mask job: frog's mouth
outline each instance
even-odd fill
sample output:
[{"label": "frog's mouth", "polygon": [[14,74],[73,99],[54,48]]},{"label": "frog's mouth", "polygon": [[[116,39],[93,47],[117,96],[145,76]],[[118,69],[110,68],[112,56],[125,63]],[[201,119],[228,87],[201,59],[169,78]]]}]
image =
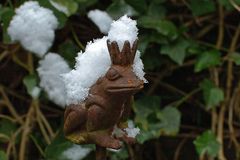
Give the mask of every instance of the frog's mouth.
[{"label": "frog's mouth", "polygon": [[143,84],[139,84],[141,85],[133,86],[119,86],[115,87],[117,86],[111,87],[111,86],[107,88],[107,91],[111,93],[120,93],[124,92],[124,93],[128,92],[132,92],[137,91],[143,88]]}]

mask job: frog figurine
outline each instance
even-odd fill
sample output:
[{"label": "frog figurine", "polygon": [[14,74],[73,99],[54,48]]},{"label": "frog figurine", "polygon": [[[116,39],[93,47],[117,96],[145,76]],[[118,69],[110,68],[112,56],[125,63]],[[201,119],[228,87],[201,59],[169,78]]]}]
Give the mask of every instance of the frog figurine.
[{"label": "frog figurine", "polygon": [[[133,44],[131,48],[129,41],[125,41],[121,52],[116,41],[111,42],[107,39],[107,45],[112,64],[105,76],[99,78],[95,84],[90,88],[88,96],[84,101],[79,104],[74,104],[67,106],[64,115],[64,133],[66,138],[76,144],[95,144],[102,147],[116,149],[121,148],[121,141],[125,141],[127,143],[133,143],[135,139],[127,136],[127,134],[124,129],[128,127],[126,122],[131,109],[131,103],[133,99],[133,95],[141,89],[143,88],[144,82],[135,75],[132,68],[137,48],[137,39]],[[124,134],[118,138],[112,134],[115,126],[116,126],[122,130]]]}]

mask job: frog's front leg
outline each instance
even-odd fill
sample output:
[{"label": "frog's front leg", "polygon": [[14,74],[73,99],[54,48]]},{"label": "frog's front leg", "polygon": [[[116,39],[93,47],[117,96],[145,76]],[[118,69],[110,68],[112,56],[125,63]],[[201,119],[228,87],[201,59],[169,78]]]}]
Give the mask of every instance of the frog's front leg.
[{"label": "frog's front leg", "polygon": [[105,124],[104,126],[106,119],[106,110],[102,107],[96,104],[93,105],[88,108],[87,123],[87,131],[90,132],[99,130],[106,129]]},{"label": "frog's front leg", "polygon": [[85,104],[80,104],[82,105],[71,105],[67,107],[66,108],[64,115],[64,131],[65,135],[66,135],[79,129],[83,127],[83,123],[86,122],[87,115],[87,111],[86,110],[83,106]]}]

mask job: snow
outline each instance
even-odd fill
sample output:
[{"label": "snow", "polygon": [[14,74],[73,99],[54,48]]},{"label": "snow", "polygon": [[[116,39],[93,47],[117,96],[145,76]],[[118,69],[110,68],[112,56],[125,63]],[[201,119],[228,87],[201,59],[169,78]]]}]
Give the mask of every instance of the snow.
[{"label": "snow", "polygon": [[35,86],[31,91],[30,95],[35,99],[39,97],[41,90],[39,87]]},{"label": "snow", "polygon": [[63,80],[64,80],[67,91],[67,104],[74,104],[78,103],[82,101],[88,96],[88,92],[91,86],[97,81],[99,77],[104,76],[104,75],[110,67],[111,63],[109,55],[107,51],[107,47],[106,43],[107,37],[103,37],[102,39],[98,39],[91,42],[87,44],[86,49],[84,53],[80,52],[77,57],[76,60],[75,69],[70,72],[66,74],[63,74]]},{"label": "snow", "polygon": [[115,124],[112,134],[112,136],[114,136],[118,138],[124,136],[125,133],[123,132],[125,131],[126,132],[128,137],[135,138],[139,133],[140,135],[140,130],[137,126],[135,129],[135,126],[132,120],[129,120],[128,123],[128,127],[124,129],[124,131],[116,126]]},{"label": "snow", "polygon": [[63,157],[69,160],[81,160],[87,156],[91,151],[91,149],[89,148],[83,148],[83,147],[79,145],[75,145],[75,143],[73,146],[62,153]]},{"label": "snow", "polygon": [[144,81],[144,83],[148,83],[148,81],[144,78],[145,72],[143,71],[144,67],[143,63],[140,57],[141,55],[139,50],[137,50],[136,53],[133,65],[132,68],[133,66],[133,70],[137,77],[140,79]]},{"label": "snow", "polygon": [[128,40],[130,42],[131,46],[137,38],[138,32],[138,28],[137,30],[136,24],[137,24],[135,20],[133,20],[125,15],[118,20],[113,22],[111,25],[110,32],[109,30],[108,36],[111,42],[114,41],[116,41],[117,42],[120,49],[121,50],[125,41]]},{"label": "snow", "polygon": [[127,132],[127,136],[130,137],[135,138],[139,133],[140,135],[140,129],[137,127],[135,128],[133,121],[129,120],[131,121],[128,121],[128,128],[123,129]]},{"label": "snow", "polygon": [[61,77],[60,75],[68,72],[71,70],[66,62],[62,57],[57,54],[53,53],[49,53],[40,61],[39,62],[39,66],[37,69],[40,79],[40,85],[48,95],[50,100],[51,100],[56,104],[60,106],[64,107],[66,103],[66,90]]},{"label": "snow", "polygon": [[117,127],[119,126],[115,125],[112,133],[112,136],[114,136],[118,138],[123,136],[124,135],[124,131],[121,129]]},{"label": "snow", "polygon": [[9,25],[8,29],[8,33],[10,36],[12,41],[19,41],[23,47],[27,50],[36,54],[37,56],[42,57],[48,50],[52,45],[55,35],[54,30],[57,28],[58,24],[57,18],[54,15],[52,11],[46,8],[39,6],[39,3],[35,1],[27,1],[17,9],[15,10],[15,14]]},{"label": "snow", "polygon": [[95,23],[102,33],[103,33],[107,34],[110,28],[111,24],[113,20],[108,14],[107,12],[96,9],[94,10],[89,11],[87,15],[89,19],[90,19]]},{"label": "snow", "polygon": [[[88,95],[90,87],[96,83],[99,78],[104,76],[110,67],[111,66],[111,62],[107,47],[107,39],[110,39],[111,42],[116,40],[118,44],[123,44],[125,40],[129,40],[131,44],[137,39],[137,34],[136,21],[132,20],[126,16],[122,16],[118,21],[113,22],[107,38],[106,36],[101,39],[94,40],[94,41],[87,44],[85,52],[80,52],[77,57],[75,67],[73,70],[68,73],[62,75],[64,83],[66,88],[67,96],[67,105],[80,103],[85,100]],[[142,61],[140,57],[140,53],[141,52],[137,51],[133,66],[133,71],[137,77],[145,82],[147,82],[144,77],[143,65]]]},{"label": "snow", "polygon": [[59,3],[58,3],[53,0],[49,0],[49,1],[53,7],[55,7],[58,11],[62,12],[67,15],[69,15],[69,11],[67,7],[64,6]]}]

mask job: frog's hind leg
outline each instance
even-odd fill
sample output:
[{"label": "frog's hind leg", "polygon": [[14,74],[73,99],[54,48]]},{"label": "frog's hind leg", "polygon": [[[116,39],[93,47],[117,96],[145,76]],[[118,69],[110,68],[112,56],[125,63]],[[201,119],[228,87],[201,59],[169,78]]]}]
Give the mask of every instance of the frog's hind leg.
[{"label": "frog's hind leg", "polygon": [[91,141],[91,142],[96,144],[102,147],[110,148],[115,149],[120,149],[121,147],[121,143],[117,138],[116,140],[113,136],[112,138],[110,131],[109,133],[109,130],[101,130],[103,131],[98,131],[90,132],[89,134],[89,138]]},{"label": "frog's hind leg", "polygon": [[80,129],[82,125],[82,124],[86,122],[87,114],[87,110],[81,105],[73,105],[66,107],[66,109],[64,115],[64,133],[67,134],[73,132],[78,128]]}]

